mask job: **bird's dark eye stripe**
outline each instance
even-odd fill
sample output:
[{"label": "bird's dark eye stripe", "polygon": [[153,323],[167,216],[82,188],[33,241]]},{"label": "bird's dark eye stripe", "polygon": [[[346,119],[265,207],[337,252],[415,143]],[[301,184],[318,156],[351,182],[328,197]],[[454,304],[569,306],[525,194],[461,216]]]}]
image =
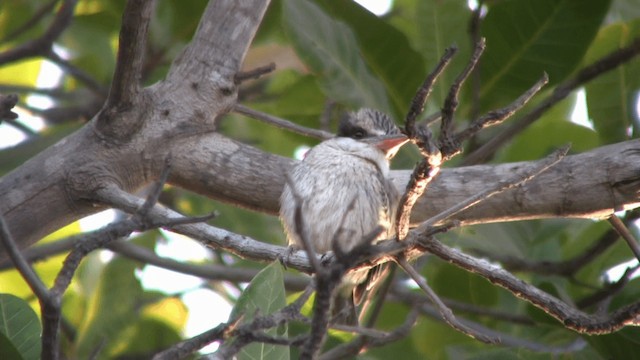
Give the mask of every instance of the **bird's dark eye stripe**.
[{"label": "bird's dark eye stripe", "polygon": [[363,138],[367,136],[366,130],[359,126],[357,126],[347,121],[343,121],[340,125],[338,132],[338,136],[349,137],[359,139]]}]

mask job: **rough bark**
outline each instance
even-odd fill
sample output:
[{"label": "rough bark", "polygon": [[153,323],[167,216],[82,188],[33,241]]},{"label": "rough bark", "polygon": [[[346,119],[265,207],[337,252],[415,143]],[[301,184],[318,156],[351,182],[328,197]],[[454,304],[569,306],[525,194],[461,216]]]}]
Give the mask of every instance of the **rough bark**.
[{"label": "rough bark", "polygon": [[[127,191],[132,191],[149,183],[159,175],[166,157],[171,155],[173,168],[169,182],[210,197],[271,214],[276,214],[286,171],[293,160],[266,153],[216,133],[216,120],[232,108],[238,98],[234,79],[269,1],[210,1],[192,42],[174,62],[165,80],[147,88],[129,90],[137,93],[137,101],[128,107],[108,106],[84,127],[33,158],[0,180],[0,209],[14,237],[24,249],[45,235],[75,220],[103,209],[93,196],[97,191],[114,184]],[[552,217],[601,217],[639,202],[640,174],[640,141],[635,140],[568,157],[555,167],[527,184],[492,198],[458,215],[465,224]],[[505,175],[520,171],[532,164],[524,163],[478,166],[443,170],[415,207],[412,222],[419,222],[504,179]],[[411,172],[407,170],[393,172],[395,183],[402,191]]]}]

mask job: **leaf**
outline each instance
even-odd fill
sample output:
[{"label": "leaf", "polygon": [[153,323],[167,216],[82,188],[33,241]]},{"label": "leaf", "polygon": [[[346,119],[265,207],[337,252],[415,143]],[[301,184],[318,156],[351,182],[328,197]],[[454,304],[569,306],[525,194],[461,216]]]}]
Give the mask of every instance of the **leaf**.
[{"label": "leaf", "polygon": [[298,55],[307,64],[311,70],[319,76],[321,86],[327,97],[357,108],[362,107],[372,107],[390,114],[390,107],[383,84],[373,76],[360,56],[360,50],[353,31],[342,22],[335,20],[330,17],[316,5],[306,0],[285,0],[283,6],[283,14],[285,29],[294,46]]},{"label": "leaf", "polygon": [[40,339],[41,327],[38,317],[27,302],[11,294],[0,294],[0,359],[22,359],[26,360],[35,359],[39,359],[41,350],[41,343]]},{"label": "leaf", "polygon": [[76,357],[83,359],[90,358],[90,354],[99,347],[103,347],[102,356],[107,356],[110,344],[126,329],[134,325],[138,317],[137,310],[139,300],[142,292],[140,283],[134,274],[137,263],[121,258],[115,258],[105,267],[101,274],[95,291],[89,300],[84,320],[78,330],[77,349]]},{"label": "leaf", "polygon": [[[276,260],[257,274],[241,295],[231,313],[230,320],[243,316],[242,323],[248,323],[257,316],[262,316],[270,314],[283,308],[286,304],[286,299],[284,289],[283,274],[282,265]],[[287,346],[275,345],[260,343],[254,343],[245,346],[239,354],[237,359],[289,359],[289,351]],[[264,330],[266,334],[273,336],[288,337],[287,325],[276,328]]]},{"label": "leaf", "polygon": [[406,36],[397,29],[353,1],[342,1],[324,0],[319,3],[335,18],[347,23],[356,35],[362,56],[376,77],[383,82],[391,101],[396,118],[403,118],[408,109],[410,102],[425,76],[425,65],[422,56],[411,47]]},{"label": "leaf", "polygon": [[636,327],[627,327],[615,333],[597,336],[584,336],[583,338],[605,358],[612,359],[622,359],[629,360],[640,359],[640,352],[637,351],[640,347],[640,330]]},{"label": "leaf", "polygon": [[471,47],[466,25],[470,19],[471,13],[466,0],[450,0],[446,1],[418,1],[415,7],[413,22],[417,28],[419,49],[426,61],[427,71],[432,71],[447,48],[455,44],[458,48],[458,53],[436,83],[433,92],[434,107],[440,108],[448,92],[449,87],[458,73],[467,63]]},{"label": "leaf", "polygon": [[507,162],[539,159],[547,155],[556,149],[571,142],[571,152],[577,153],[589,150],[599,145],[598,134],[589,128],[570,122],[570,116],[573,110],[575,102],[575,95],[571,95],[557,104],[549,110],[540,118],[519,135],[507,146],[500,150],[498,157],[500,162]]},{"label": "leaf", "polygon": [[429,282],[434,291],[440,296],[449,299],[456,300],[476,305],[489,307],[496,304],[498,300],[498,288],[479,276],[454,266],[439,266],[435,272],[429,278]]},{"label": "leaf", "polygon": [[481,61],[481,75],[482,83],[479,95],[484,109],[506,102],[516,97],[539,79],[545,71],[549,76],[549,85],[556,84],[569,75],[579,63],[595,35],[610,4],[610,0],[591,0],[588,7],[583,0],[554,0],[514,1],[498,1],[490,8],[480,30],[487,41],[487,47]]},{"label": "leaf", "polygon": [[[610,71],[599,76],[586,85],[586,96],[589,116],[593,122],[600,138],[603,143],[613,143],[628,140],[628,128],[634,124],[635,108],[637,93],[640,88],[640,61],[636,59],[620,65]],[[601,29],[585,57],[585,64],[590,64],[613,51],[628,44],[640,35],[640,20],[628,23],[616,23]],[[633,130],[636,137],[639,130],[637,128]]]},{"label": "leaf", "polygon": [[72,63],[91,74],[96,79],[100,82],[108,82],[113,75],[115,64],[115,56],[117,44],[118,28],[120,17],[108,11],[101,11],[94,13],[89,13],[81,15],[76,15],[68,30],[63,33],[60,39],[60,43],[70,52]]}]

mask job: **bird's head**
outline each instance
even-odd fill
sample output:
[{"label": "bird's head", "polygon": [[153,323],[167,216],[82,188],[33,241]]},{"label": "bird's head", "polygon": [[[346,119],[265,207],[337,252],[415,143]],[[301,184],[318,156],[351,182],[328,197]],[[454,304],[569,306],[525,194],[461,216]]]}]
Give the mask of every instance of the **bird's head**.
[{"label": "bird's head", "polygon": [[356,112],[352,112],[343,117],[339,125],[338,134],[339,137],[348,137],[352,139],[370,144],[382,151],[387,159],[393,158],[400,147],[408,141],[407,137],[403,135],[390,117],[384,113],[377,110],[366,108],[362,108]]}]

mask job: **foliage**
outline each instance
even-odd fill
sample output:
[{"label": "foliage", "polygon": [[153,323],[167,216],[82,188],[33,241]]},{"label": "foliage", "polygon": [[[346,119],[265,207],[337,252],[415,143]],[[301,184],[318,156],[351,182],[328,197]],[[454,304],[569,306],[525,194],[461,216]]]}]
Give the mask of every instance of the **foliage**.
[{"label": "foliage", "polygon": [[[463,68],[473,45],[467,30],[473,14],[466,0],[396,0],[390,13],[377,17],[351,1],[316,0],[281,0],[271,4],[246,62],[263,65],[278,57],[279,67],[274,74],[242,86],[239,97],[243,104],[309,127],[334,129],[339,112],[364,106],[380,108],[401,122],[414,92],[448,46],[455,44],[461,50],[436,87],[424,115],[438,110],[454,77]],[[549,88],[533,100],[534,106],[579,69],[640,36],[640,14],[635,0],[591,0],[486,0],[479,32],[488,42],[477,77],[465,86],[456,121],[465,125],[481,112],[507,104],[546,72],[550,75]],[[549,358],[556,349],[566,349],[562,359],[639,358],[640,333],[636,327],[604,336],[581,336],[486,280],[429,256],[421,259],[422,273],[440,296],[482,309],[490,308],[526,318],[525,324],[500,320],[485,313],[455,311],[463,317],[527,343],[545,344],[548,348],[500,347],[482,344],[429,317],[422,317],[408,337],[360,356],[364,359],[399,357],[409,359]],[[188,312],[179,298],[144,289],[136,275],[143,265],[119,256],[105,264],[97,255],[86,258],[80,271],[63,300],[63,314],[78,336],[66,340],[64,351],[72,358],[89,358],[98,348],[103,359],[154,353],[181,340]],[[589,128],[572,122],[573,109],[578,97],[575,92],[501,149],[492,160],[499,162],[537,159],[569,141],[575,153],[638,136],[637,96],[640,89],[640,60],[635,59],[589,82],[585,88]],[[30,128],[25,141],[0,153],[0,175],[5,174],[47,146],[74,131],[100,109],[105,93],[92,89],[76,77],[65,74],[51,92],[42,91],[37,80],[44,61],[39,57],[0,66],[0,92],[21,91],[21,107],[43,115],[46,125],[39,130],[25,114],[20,120]],[[561,262],[577,255],[599,240],[608,227],[604,223],[584,220],[555,219],[466,227],[442,236],[442,240],[465,251],[514,257],[531,261]],[[93,78],[105,91],[114,71],[123,1],[80,0],[72,24],[56,42],[72,66]],[[143,80],[148,85],[162,79],[170,64],[193,34],[206,1],[157,1]],[[0,294],[0,358],[32,359],[39,345],[32,340],[41,332],[29,305],[37,309],[33,296],[14,269],[0,273],[0,291],[14,295]],[[165,193],[166,202],[193,216],[215,208],[222,213],[215,225],[271,243],[284,244],[277,218],[219,204],[179,189],[169,188]],[[581,299],[605,285],[608,269],[633,259],[632,253],[619,241],[570,278],[523,272],[520,277],[562,299]],[[224,134],[269,152],[291,157],[300,145],[312,145],[316,142],[230,113],[219,125]],[[285,305],[281,270],[276,263],[265,268],[237,300],[234,314],[268,313]],[[0,2],[0,53],[39,35],[54,15],[48,14],[30,30],[8,37],[43,6],[38,0]],[[381,314],[377,327],[390,330],[402,323],[407,311],[401,303],[389,302]],[[247,347],[242,358],[289,358],[280,346]],[[640,288],[637,278],[612,299],[610,310],[640,298]],[[260,264],[217,253],[208,262],[234,267],[258,268]],[[61,256],[37,264],[36,269],[49,286],[59,268]],[[419,158],[415,149],[403,149],[393,167],[411,168]],[[158,231],[135,236],[133,240],[152,250],[163,237]],[[35,95],[42,92],[53,104],[39,110],[34,103]],[[16,136],[5,123],[0,126],[1,136]],[[204,284],[233,299],[220,284]],[[478,146],[493,134],[490,130],[469,147]],[[281,336],[302,331],[297,327],[276,332]],[[64,237],[81,231],[75,223]],[[65,109],[62,120],[50,109]],[[7,313],[21,314],[18,319],[7,317]],[[333,336],[330,345],[343,340]],[[268,290],[278,296],[265,297]]]}]

